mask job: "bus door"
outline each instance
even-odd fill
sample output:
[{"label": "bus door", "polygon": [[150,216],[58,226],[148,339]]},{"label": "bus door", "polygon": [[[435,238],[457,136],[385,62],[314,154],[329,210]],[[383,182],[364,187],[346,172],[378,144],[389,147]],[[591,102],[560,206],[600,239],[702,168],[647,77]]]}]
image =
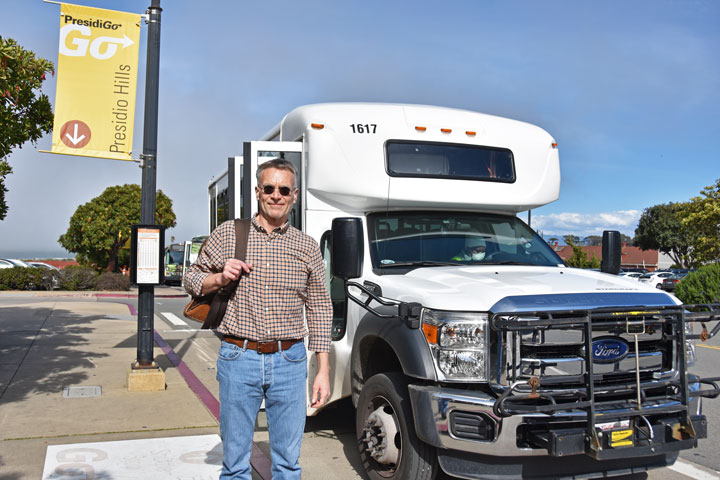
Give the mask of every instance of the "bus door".
[{"label": "bus door", "polygon": [[255,197],[256,177],[255,173],[259,164],[277,158],[284,158],[292,162],[299,172],[299,176],[296,180],[299,191],[297,201],[291,210],[289,220],[290,224],[299,230],[303,230],[302,208],[304,195],[303,182],[304,174],[302,162],[302,142],[272,141],[253,141],[244,143],[243,158],[243,164],[241,209],[243,218],[250,218],[258,212],[258,205]]}]

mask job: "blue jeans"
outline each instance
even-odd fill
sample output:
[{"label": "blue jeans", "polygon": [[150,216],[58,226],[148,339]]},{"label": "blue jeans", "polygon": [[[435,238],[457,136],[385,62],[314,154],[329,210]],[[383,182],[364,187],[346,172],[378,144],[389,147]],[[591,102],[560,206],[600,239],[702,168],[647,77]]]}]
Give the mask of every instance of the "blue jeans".
[{"label": "blue jeans", "polygon": [[301,469],[298,463],[306,416],[306,389],[307,369],[305,345],[302,341],[295,344],[288,349],[271,354],[262,354],[223,341],[219,351],[217,365],[217,378],[220,389],[220,429],[223,446],[223,466],[220,479],[251,479],[250,460],[255,421],[264,397],[271,452],[273,480],[300,479]]}]

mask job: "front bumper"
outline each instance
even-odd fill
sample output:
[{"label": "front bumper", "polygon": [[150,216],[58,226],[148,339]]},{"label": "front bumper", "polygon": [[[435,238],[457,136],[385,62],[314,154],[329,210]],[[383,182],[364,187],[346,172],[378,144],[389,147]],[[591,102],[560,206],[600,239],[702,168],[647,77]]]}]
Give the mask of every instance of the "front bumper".
[{"label": "front bumper", "polygon": [[[587,413],[582,410],[568,410],[551,414],[535,413],[513,415],[505,418],[496,415],[493,410],[497,398],[481,392],[422,385],[409,385],[417,436],[423,441],[438,448],[497,457],[566,457],[570,455],[586,454],[598,460],[651,456],[696,447],[698,439],[706,437],[706,419],[701,413],[701,400],[693,397],[687,410],[689,418],[685,417],[684,408],[678,410],[675,402],[646,404],[640,413],[631,406],[596,411],[599,445],[586,435]],[[632,445],[611,445],[612,430],[619,430],[608,425],[620,419],[629,419],[625,430],[632,430]],[[692,429],[684,424],[685,420],[692,424]]]}]

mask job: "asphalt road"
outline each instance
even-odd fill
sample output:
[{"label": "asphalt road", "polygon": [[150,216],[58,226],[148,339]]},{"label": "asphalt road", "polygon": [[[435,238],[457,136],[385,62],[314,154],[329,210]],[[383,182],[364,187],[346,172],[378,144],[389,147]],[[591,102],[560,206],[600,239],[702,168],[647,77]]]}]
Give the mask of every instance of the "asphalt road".
[{"label": "asphalt road", "polygon": [[[700,441],[699,448],[682,452],[679,461],[673,467],[624,478],[636,480],[647,478],[652,479],[682,480],[691,478],[720,480],[720,457],[717,453],[720,442],[720,399],[704,401],[704,412],[708,419],[708,438]],[[354,410],[349,402],[340,402],[340,404],[326,410],[316,417],[309,417],[307,431],[315,432],[316,438],[321,439],[326,431],[333,433],[323,441],[330,441],[328,448],[334,453],[330,458],[328,463],[339,462],[350,467],[357,472],[361,470],[352,434],[354,430]],[[156,288],[155,313],[161,319],[156,321],[155,328],[162,336],[175,338],[190,337],[198,330],[200,325],[183,317],[182,311],[189,298],[165,298],[161,296],[181,293],[179,289],[162,287]],[[691,371],[702,376],[718,376],[717,367],[720,363],[720,335],[704,343],[698,342],[697,353],[698,361]],[[137,298],[114,297],[112,298],[97,298],[98,301],[125,303],[137,309]],[[19,301],[16,299],[0,296],[0,305]],[[53,301],[78,301],[71,298],[54,298]],[[336,445],[332,445],[331,438],[335,438]],[[206,352],[209,357],[215,352]],[[26,296],[22,302],[30,300]],[[446,479],[450,477],[440,476]]]}]

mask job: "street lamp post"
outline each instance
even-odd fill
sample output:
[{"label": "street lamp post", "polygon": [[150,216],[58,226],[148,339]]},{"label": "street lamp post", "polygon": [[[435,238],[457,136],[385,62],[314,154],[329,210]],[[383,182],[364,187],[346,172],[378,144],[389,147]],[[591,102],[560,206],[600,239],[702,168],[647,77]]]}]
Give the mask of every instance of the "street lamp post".
[{"label": "street lamp post", "polygon": [[[156,190],[156,167],[158,119],[159,62],[161,13],[160,0],[152,0],[151,5],[148,9],[148,36],[146,70],[143,150],[142,161],[141,223],[147,225],[155,224]],[[138,324],[137,347],[137,360],[133,368],[156,368],[153,356],[154,338],[154,285],[142,285],[138,285]]]}]

